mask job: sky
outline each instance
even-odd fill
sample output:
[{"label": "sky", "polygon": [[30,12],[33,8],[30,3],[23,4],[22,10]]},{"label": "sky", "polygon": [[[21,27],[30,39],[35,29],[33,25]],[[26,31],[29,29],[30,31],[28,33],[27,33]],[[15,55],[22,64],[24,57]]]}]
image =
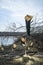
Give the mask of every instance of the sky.
[{"label": "sky", "polygon": [[9,24],[10,26],[10,23],[16,23],[16,26],[19,26],[18,23],[22,24],[24,27],[25,23],[25,18],[24,20],[25,15],[29,14],[30,15],[34,16],[35,14],[41,12],[39,11],[43,10],[43,0],[0,0],[0,31],[5,31],[5,29],[6,29]]}]

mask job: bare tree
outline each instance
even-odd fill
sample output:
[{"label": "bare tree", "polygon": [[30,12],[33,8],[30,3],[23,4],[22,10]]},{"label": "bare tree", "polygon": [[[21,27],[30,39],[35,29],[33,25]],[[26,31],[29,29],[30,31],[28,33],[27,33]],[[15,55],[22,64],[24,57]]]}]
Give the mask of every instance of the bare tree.
[{"label": "bare tree", "polygon": [[[18,24],[21,26],[18,27],[17,28],[15,23],[11,23],[7,26],[9,27],[6,27],[5,31],[8,32],[20,32],[21,29],[21,33],[23,31],[24,33],[25,30],[23,29],[26,29],[24,25],[23,27],[22,24]],[[1,38],[1,44],[4,45],[9,45],[8,42],[11,37],[9,36],[6,37],[6,36],[2,37]],[[12,36],[12,40],[14,41],[19,38]],[[4,42],[5,40],[6,44]],[[12,41],[12,43],[13,43],[13,42]]]}]

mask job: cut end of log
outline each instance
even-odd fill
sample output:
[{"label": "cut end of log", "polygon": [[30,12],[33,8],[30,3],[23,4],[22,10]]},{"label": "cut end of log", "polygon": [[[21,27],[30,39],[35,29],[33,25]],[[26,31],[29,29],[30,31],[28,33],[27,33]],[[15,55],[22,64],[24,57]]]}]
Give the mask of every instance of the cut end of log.
[{"label": "cut end of log", "polygon": [[25,20],[29,21],[30,20],[34,17],[30,15],[26,15],[25,18]]}]

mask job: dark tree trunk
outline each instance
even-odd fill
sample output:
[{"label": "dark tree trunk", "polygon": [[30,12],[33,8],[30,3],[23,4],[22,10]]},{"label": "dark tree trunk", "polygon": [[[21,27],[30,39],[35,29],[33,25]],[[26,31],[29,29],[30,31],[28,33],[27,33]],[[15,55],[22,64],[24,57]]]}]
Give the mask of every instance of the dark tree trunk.
[{"label": "dark tree trunk", "polygon": [[32,20],[27,21],[26,19],[26,24],[27,34],[30,35],[30,21]]}]

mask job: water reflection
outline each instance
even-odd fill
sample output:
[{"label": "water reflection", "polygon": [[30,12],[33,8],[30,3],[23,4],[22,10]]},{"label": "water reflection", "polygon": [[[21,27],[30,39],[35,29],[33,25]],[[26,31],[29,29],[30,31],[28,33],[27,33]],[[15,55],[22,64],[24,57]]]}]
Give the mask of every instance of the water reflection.
[{"label": "water reflection", "polygon": [[0,39],[0,45],[5,45],[5,46],[13,44],[13,43],[17,38],[13,36],[1,36]]},{"label": "water reflection", "polygon": [[[33,55],[32,56],[28,54],[25,53],[23,53],[26,54],[25,56],[23,55],[17,58],[15,57],[15,51],[12,51],[10,50],[11,53],[10,54],[6,54],[6,55],[0,55],[0,65],[43,65],[43,51],[41,56],[41,52],[37,54]],[[2,43],[3,45],[9,45],[9,44],[12,44],[15,40],[17,40],[17,38],[10,36],[10,37],[0,37],[0,43]],[[20,51],[17,52],[17,55]],[[9,42],[9,43],[8,42]],[[8,43],[8,44],[7,44]],[[22,51],[21,52],[22,52]]]}]

